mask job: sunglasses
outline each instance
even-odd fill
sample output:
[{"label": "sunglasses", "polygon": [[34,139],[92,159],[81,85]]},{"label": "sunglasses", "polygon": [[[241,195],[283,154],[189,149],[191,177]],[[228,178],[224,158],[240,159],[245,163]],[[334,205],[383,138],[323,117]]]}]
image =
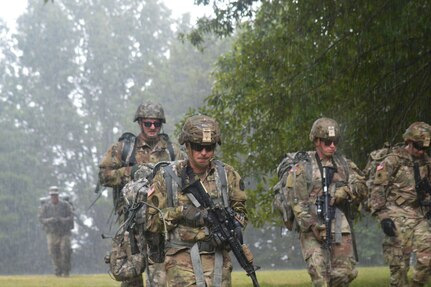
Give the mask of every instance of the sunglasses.
[{"label": "sunglasses", "polygon": [[161,121],[149,122],[151,121],[144,121],[142,122],[145,127],[150,128],[153,124],[155,128],[158,128],[162,126],[162,125]]},{"label": "sunglasses", "polygon": [[190,143],[190,146],[192,150],[200,152],[204,149],[208,152],[214,151],[216,147],[216,144],[207,145],[203,145],[196,143]]},{"label": "sunglasses", "polygon": [[338,143],[338,141],[337,140],[325,139],[321,138],[321,142],[323,142],[325,146],[327,146],[328,147],[332,145],[330,144],[334,144],[335,147]]},{"label": "sunglasses", "polygon": [[422,142],[412,142],[412,146],[417,150],[420,151],[422,151],[420,150],[425,151],[429,149],[429,147],[424,147]]}]

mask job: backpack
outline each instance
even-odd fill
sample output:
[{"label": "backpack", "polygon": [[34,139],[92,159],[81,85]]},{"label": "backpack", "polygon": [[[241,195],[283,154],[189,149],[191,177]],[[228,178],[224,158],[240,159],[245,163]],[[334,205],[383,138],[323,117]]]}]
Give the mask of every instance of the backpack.
[{"label": "backpack", "polygon": [[311,165],[311,160],[308,152],[302,152],[289,153],[285,156],[277,168],[278,182],[274,185],[273,189],[274,193],[273,204],[273,209],[277,210],[280,214],[282,218],[284,224],[289,231],[298,230],[298,226],[296,222],[292,208],[290,203],[285,184],[290,170],[294,166],[301,161],[304,161],[306,165],[307,179],[307,185],[309,184],[311,187],[311,178],[312,174]]},{"label": "backpack", "polygon": [[387,156],[391,151],[392,149],[389,144],[388,142],[385,142],[383,147],[379,149],[375,150],[371,152],[370,153],[368,157],[367,163],[363,171],[364,174],[366,179],[366,184],[369,189],[370,189],[375,178],[376,171],[377,167]]},{"label": "backpack", "polygon": [[[367,163],[363,171],[369,192],[368,201],[364,206],[368,212],[371,210],[371,204],[373,203],[371,198],[373,185],[375,179],[377,168],[382,161],[397,148],[401,148],[403,145],[403,143],[398,143],[392,146],[387,142],[385,142],[382,148],[373,151],[369,154],[368,158]],[[390,185],[389,183],[386,187],[383,201],[379,201],[378,206],[384,206],[386,199],[386,192]],[[394,172],[390,179],[390,182],[394,179],[398,172],[400,165],[394,171]],[[374,201],[374,205],[376,204]]]},{"label": "backpack", "polygon": [[157,238],[153,235],[150,236],[144,233],[144,228],[147,205],[147,195],[149,191],[153,177],[161,166],[168,165],[170,162],[160,162],[155,165],[150,163],[145,164],[141,164],[135,175],[135,180],[128,183],[122,188],[121,192],[127,207],[126,219],[123,225],[121,225],[112,240],[112,245],[111,250],[105,257],[105,263],[109,264],[110,272],[116,281],[126,281],[135,277],[144,272],[148,264],[149,259],[158,263],[163,262],[165,258],[158,257],[154,252],[154,242],[160,243],[161,239]]},{"label": "backpack", "polygon": [[[372,185],[375,178],[377,167],[385,158],[395,150],[403,147],[404,143],[398,143],[392,146],[387,142],[385,142],[383,147],[379,149],[373,151],[369,154],[368,158],[367,163],[363,171],[364,175],[365,175],[367,187],[370,189]],[[394,178],[398,171],[399,167],[397,167],[393,173],[392,178]]]}]

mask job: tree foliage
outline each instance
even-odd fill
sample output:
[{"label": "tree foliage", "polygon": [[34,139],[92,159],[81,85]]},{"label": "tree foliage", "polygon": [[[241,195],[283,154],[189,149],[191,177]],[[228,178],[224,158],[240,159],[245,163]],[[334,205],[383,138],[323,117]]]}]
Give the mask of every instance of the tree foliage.
[{"label": "tree foliage", "polygon": [[[0,19],[0,168],[0,245],[4,247],[0,253],[0,269],[2,273],[44,273],[51,268],[43,232],[37,220],[39,198],[46,195],[48,186],[58,185],[62,192],[71,195],[75,208],[77,229],[73,235],[73,273],[104,272],[108,269],[102,259],[109,247],[111,240],[101,240],[101,232],[111,236],[118,227],[113,223],[111,191],[106,190],[93,208],[88,208],[96,196],[93,192],[97,181],[98,163],[108,146],[116,141],[124,131],[140,132],[132,119],[138,105],[147,99],[159,102],[164,106],[167,119],[166,131],[172,132],[175,124],[187,111],[190,106],[197,107],[210,92],[212,80],[208,75],[217,56],[228,48],[226,42],[212,41],[205,56],[189,44],[184,45],[178,41],[172,28],[175,23],[166,7],[158,0],[108,0],[98,1],[65,0],[61,1],[30,1],[27,10],[18,20],[16,31],[10,31]],[[180,24],[185,30],[189,29],[191,17],[185,17]]]},{"label": "tree foliage", "polygon": [[251,18],[254,12],[254,8],[253,4],[259,2],[259,0],[240,0],[236,1],[222,0],[196,0],[194,4],[203,6],[210,5],[213,10],[213,16],[208,16],[200,17],[192,30],[186,33],[180,33],[180,38],[186,39],[196,46],[202,48],[202,45],[206,42],[208,35],[214,34],[219,37],[223,37],[230,36],[235,30],[235,25],[245,18]]},{"label": "tree foliage", "polygon": [[[431,122],[429,107],[431,99],[430,90],[431,55],[430,46],[430,1],[311,1],[262,1],[254,19],[243,23],[233,49],[218,61],[213,92],[207,100],[208,107],[204,111],[217,117],[222,124],[224,137],[223,154],[226,160],[239,168],[243,175],[250,176],[263,183],[271,176],[283,155],[287,152],[311,149],[308,133],[314,120],[322,116],[332,117],[342,125],[343,142],[339,148],[360,166],[364,165],[368,152],[381,146],[386,141],[398,142],[404,129],[413,121]],[[267,211],[270,207],[261,197],[270,196],[270,192],[255,189],[250,198],[259,198],[258,208],[254,209],[253,218],[269,218]]]}]

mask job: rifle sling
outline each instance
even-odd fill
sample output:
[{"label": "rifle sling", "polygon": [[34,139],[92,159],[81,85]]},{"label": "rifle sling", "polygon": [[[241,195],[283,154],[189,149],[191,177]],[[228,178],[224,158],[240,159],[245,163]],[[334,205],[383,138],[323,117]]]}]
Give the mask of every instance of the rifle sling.
[{"label": "rifle sling", "polygon": [[186,195],[193,204],[196,207],[200,207],[201,205],[198,201],[194,195],[188,192],[187,194],[186,192]]},{"label": "rifle sling", "polygon": [[217,287],[222,286],[222,274],[223,260],[223,256],[221,251],[220,250],[216,250],[215,255],[215,262],[213,280],[213,286]]},{"label": "rifle sling", "polygon": [[177,176],[173,170],[173,167],[170,165],[166,165],[168,166],[163,167],[167,174],[167,176],[165,176],[165,180],[167,189],[167,202],[169,207],[173,207],[174,205],[174,201],[176,205],[176,186],[182,186],[182,182],[180,178]]},{"label": "rifle sling", "polygon": [[335,243],[341,243],[342,241],[341,222],[342,224],[342,214],[343,214],[341,210],[337,208],[335,208],[335,228],[334,232],[335,238],[334,236]]},{"label": "rifle sling", "polygon": [[190,250],[190,255],[191,257],[193,270],[196,278],[196,286],[199,287],[206,287],[205,279],[204,277],[202,265],[200,255],[199,248],[197,243],[195,243]]},{"label": "rifle sling", "polygon": [[229,207],[228,188],[226,171],[222,163],[218,160],[213,160],[214,165],[215,164],[217,172],[217,175],[220,180],[220,186],[218,186],[218,187],[222,194],[222,196],[224,207]]}]

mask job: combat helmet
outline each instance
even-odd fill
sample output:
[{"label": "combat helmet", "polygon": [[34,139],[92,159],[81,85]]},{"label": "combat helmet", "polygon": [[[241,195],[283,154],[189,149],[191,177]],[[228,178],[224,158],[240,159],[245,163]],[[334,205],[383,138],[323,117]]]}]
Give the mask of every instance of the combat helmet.
[{"label": "combat helmet", "polygon": [[59,188],[56,186],[50,186],[48,190],[49,191],[49,195],[57,195],[59,194],[58,190],[59,192]]},{"label": "combat helmet", "polygon": [[178,140],[181,145],[187,142],[196,143],[204,145],[208,145],[212,144],[217,143],[221,146],[221,138],[220,129],[217,121],[210,117],[203,115],[197,115],[190,117],[186,120],[179,136]]},{"label": "combat helmet", "polygon": [[431,133],[431,126],[424,122],[414,122],[408,127],[403,135],[403,138],[405,142],[410,141],[417,142],[421,142],[423,147],[429,147],[430,145]]},{"label": "combat helmet", "polygon": [[332,139],[336,141],[339,141],[340,137],[340,129],[338,124],[335,120],[328,118],[323,117],[318,119],[313,123],[309,136],[310,140],[310,141],[314,141],[315,138],[330,139]]},{"label": "combat helmet", "polygon": [[161,123],[166,123],[166,121],[163,108],[161,104],[148,101],[148,102],[144,103],[140,105],[139,106],[135,114],[134,118],[134,122],[138,121],[139,118],[146,118],[159,119],[163,122]]}]

